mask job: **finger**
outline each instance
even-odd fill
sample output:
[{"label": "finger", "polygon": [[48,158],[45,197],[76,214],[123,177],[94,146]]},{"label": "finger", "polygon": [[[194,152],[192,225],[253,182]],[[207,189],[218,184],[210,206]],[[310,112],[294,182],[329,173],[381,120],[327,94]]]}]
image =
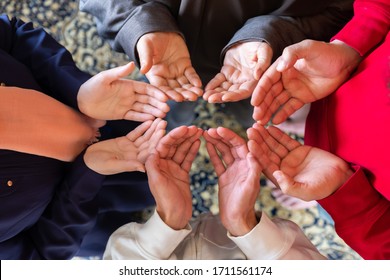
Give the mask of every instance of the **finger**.
[{"label": "finger", "polygon": [[193,67],[189,67],[185,69],[184,74],[186,78],[187,78],[191,85],[192,85],[197,88],[201,88],[202,84],[201,80],[199,76],[196,72],[194,68]]},{"label": "finger", "polygon": [[[156,117],[162,118],[165,117],[166,113],[167,112],[163,111],[159,108],[146,103],[143,103],[138,102],[134,103],[132,107],[133,107],[131,111],[128,111],[129,113],[132,111],[135,112],[148,114],[153,116]],[[126,113],[125,117],[127,115]]]},{"label": "finger", "polygon": [[261,76],[267,69],[270,65],[272,60],[273,55],[273,51],[271,47],[268,43],[264,42],[259,45],[257,52],[257,61],[254,72],[254,79],[259,80]]},{"label": "finger", "polygon": [[245,140],[231,130],[227,128],[223,127],[218,127],[216,131],[220,137],[224,142],[230,146],[232,151],[232,155],[236,158],[245,159],[249,151]]},{"label": "finger", "polygon": [[286,104],[284,104],[280,110],[276,112],[276,113],[273,118],[272,121],[274,124],[279,124],[283,122],[289,118],[292,114],[298,110],[303,107],[304,103],[295,98],[292,98],[288,100]]},{"label": "finger", "polygon": [[219,92],[215,90],[211,92],[210,92],[208,97],[205,100],[210,103],[223,103],[223,99],[224,93],[226,91],[223,91]]},{"label": "finger", "polygon": [[124,115],[123,119],[127,120],[140,122],[144,122],[148,120],[153,120],[157,117],[164,117],[165,115],[160,114],[156,116],[152,114],[147,113],[143,113],[132,111],[126,111],[128,112]]},{"label": "finger", "polygon": [[275,179],[277,183],[277,184],[283,192],[285,194],[297,197],[302,197],[302,190],[304,190],[305,189],[303,184],[294,180],[293,178],[289,176],[285,173],[280,170],[277,170],[272,174]]},{"label": "finger", "polygon": [[267,70],[260,79],[255,88],[253,92],[251,102],[252,106],[259,106],[264,100],[268,94],[274,84],[281,80],[281,74],[275,69],[276,67],[274,62]]},{"label": "finger", "polygon": [[145,164],[145,168],[147,173],[149,184],[152,183],[157,183],[159,180],[160,175],[159,162],[160,159],[158,153],[155,151],[148,156],[146,161]]},{"label": "finger", "polygon": [[233,91],[233,89],[228,91],[227,91],[223,94],[222,99],[223,102],[236,102],[250,97],[252,91],[249,91],[245,89],[242,89]]},{"label": "finger", "polygon": [[290,152],[300,146],[301,146],[301,143],[298,141],[292,138],[278,128],[273,126],[272,126],[268,128],[269,135],[270,134],[277,142],[278,140],[279,144],[284,146],[286,150]]},{"label": "finger", "polygon": [[165,102],[169,99],[168,98],[165,93],[160,90],[154,86],[151,85],[146,83],[137,81],[133,81],[132,87],[133,86],[135,92],[140,94],[141,96],[145,95],[153,97],[153,99],[156,99],[161,102]]},{"label": "finger", "polygon": [[[174,90],[181,95],[183,100],[194,101],[196,101],[198,97],[198,95],[191,90],[192,88],[191,89],[187,89],[183,87],[179,88],[175,88]],[[188,84],[187,86],[189,86]]]},{"label": "finger", "polygon": [[220,73],[218,73],[212,80],[211,79],[207,85],[206,84],[205,91],[207,91],[212,90],[218,88],[222,83],[227,81],[227,80],[224,74]]},{"label": "finger", "polygon": [[199,139],[195,141],[194,141],[186,154],[185,158],[183,160],[181,165],[182,169],[188,172],[190,171],[192,164],[196,157],[200,147],[200,141]]},{"label": "finger", "polygon": [[145,169],[143,164],[137,160],[128,160],[112,159],[108,159],[105,163],[108,168],[107,169],[107,173],[104,174],[106,175],[110,175],[125,172],[130,172],[134,171],[145,172]]},{"label": "finger", "polygon": [[246,159],[247,157],[247,160],[249,168],[248,177],[252,184],[258,186],[259,189],[260,185],[260,178],[262,169],[261,166],[254,155],[252,153],[248,153]]},{"label": "finger", "polygon": [[249,138],[248,147],[249,151],[254,154],[259,161],[263,168],[263,169],[270,170],[269,168],[279,168],[281,160],[279,156],[275,152],[271,150],[265,142],[264,137],[260,132],[259,129],[255,129],[255,124],[253,127],[248,129],[247,133]]},{"label": "finger", "polygon": [[145,74],[152,68],[153,64],[153,58],[154,48],[152,42],[149,41],[151,40],[142,40],[142,36],[141,38],[137,44],[137,50],[139,58],[140,64],[140,73]]},{"label": "finger", "polygon": [[151,96],[140,94],[136,94],[135,98],[136,102],[143,104],[146,104],[151,106],[154,107],[160,111],[165,113],[169,112],[170,109],[168,104],[166,102],[162,102],[159,100]]},{"label": "finger", "polygon": [[277,60],[276,69],[277,71],[282,72],[294,66],[294,65],[299,59],[304,58],[306,57],[307,53],[306,45],[304,41],[300,43],[295,44],[289,46],[284,49],[282,54],[280,58]]},{"label": "finger", "polygon": [[209,155],[211,161],[214,167],[214,169],[218,177],[219,177],[224,173],[226,169],[224,164],[218,154],[216,148],[215,150],[215,146],[209,142],[206,142],[206,148]]},{"label": "finger", "polygon": [[137,158],[142,162],[144,162],[147,158],[150,153],[155,150],[157,146],[159,141],[165,134],[165,127],[160,128],[158,126],[149,141],[143,142],[138,149],[139,153],[138,152]]},{"label": "finger", "polygon": [[172,130],[160,140],[158,144],[156,149],[159,153],[161,158],[168,158],[168,155],[172,155],[172,151],[170,150],[173,150],[173,155],[175,150],[177,145],[178,145],[182,142],[184,137],[188,131],[190,129],[186,126],[181,126]]},{"label": "finger", "polygon": [[104,78],[107,83],[111,83],[114,81],[118,80],[127,76],[135,69],[135,65],[134,62],[133,62],[128,63],[128,64],[110,69],[102,72],[99,74]]},{"label": "finger", "polygon": [[153,121],[149,120],[150,121],[146,121],[140,125],[136,127],[133,131],[129,132],[126,136],[131,142],[135,142],[137,139],[143,135],[145,131],[147,131],[150,127],[152,125]]},{"label": "finger", "polygon": [[194,134],[190,135],[189,134],[187,139],[186,139],[179,145],[178,146],[174,156],[171,158],[179,165],[181,165],[183,161],[186,157],[191,147],[195,141],[199,140],[199,139],[202,134],[202,130],[200,129],[198,129],[198,131]]},{"label": "finger", "polygon": [[230,165],[234,162],[235,158],[232,153],[232,150],[229,143],[227,142],[218,134],[216,129],[212,128],[207,131],[205,131],[204,135],[203,135],[206,141],[214,146],[216,150],[220,153],[222,158],[226,165]]}]

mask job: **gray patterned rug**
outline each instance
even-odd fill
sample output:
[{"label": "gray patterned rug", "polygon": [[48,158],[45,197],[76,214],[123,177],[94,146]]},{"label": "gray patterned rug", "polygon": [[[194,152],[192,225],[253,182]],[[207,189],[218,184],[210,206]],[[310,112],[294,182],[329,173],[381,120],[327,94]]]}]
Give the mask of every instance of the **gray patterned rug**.
[{"label": "gray patterned rug", "polygon": [[[0,12],[21,18],[25,21],[32,21],[35,25],[43,27],[71,52],[77,64],[82,70],[95,74],[103,70],[128,63],[126,55],[117,53],[111,50],[110,46],[99,37],[92,19],[89,15],[78,11],[78,0],[0,0]],[[361,259],[358,255],[345,244],[337,235],[332,224],[321,215],[317,206],[302,210],[289,210],[280,205],[272,196],[271,187],[267,185],[267,181],[263,179],[261,192],[256,207],[263,210],[272,217],[276,216],[292,220],[302,227],[305,233],[321,252],[330,259]],[[193,196],[194,217],[205,211],[218,212],[217,191],[217,179],[210,162],[204,145],[202,145],[191,172],[191,185]],[[222,110],[211,104],[202,103],[195,109],[196,117],[194,124],[205,129],[209,127],[225,126],[245,137],[245,131],[233,117],[225,114]],[[137,79],[141,76],[136,71],[131,78]],[[142,217],[147,217],[151,210],[141,213]],[[302,135],[295,135],[297,139],[302,139]]]}]

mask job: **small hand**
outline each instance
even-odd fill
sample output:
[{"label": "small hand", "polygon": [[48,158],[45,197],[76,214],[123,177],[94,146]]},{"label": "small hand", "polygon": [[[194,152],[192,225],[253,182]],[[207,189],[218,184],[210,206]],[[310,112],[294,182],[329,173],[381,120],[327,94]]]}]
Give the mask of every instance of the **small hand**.
[{"label": "small hand", "polygon": [[169,110],[169,106],[165,103],[168,99],[166,95],[158,89],[146,83],[127,79],[123,79],[134,70],[134,63],[132,62],[126,65],[101,72],[90,79],[80,87],[78,95],[78,104],[80,111],[89,116],[96,119],[107,120],[118,120],[123,119],[137,121],[143,121],[152,120],[156,118],[163,118]]},{"label": "small hand", "polygon": [[184,228],[188,223],[192,215],[192,197],[190,189],[190,183],[189,174],[192,163],[196,156],[200,146],[200,141],[199,139],[202,134],[202,130],[194,126],[187,127],[181,126],[170,131],[159,143],[154,153],[149,156],[146,163],[146,167],[150,189],[156,201],[156,209],[162,219],[167,225],[176,230]]},{"label": "small hand", "polygon": [[305,201],[318,200],[326,197],[330,195],[340,187],[353,173],[345,161],[332,154],[317,148],[312,147],[301,144],[284,133],[276,127],[270,127],[267,129],[258,124],[254,124],[252,128],[247,130],[249,139],[248,145],[250,152],[255,155],[264,168],[263,172],[268,178],[286,194],[297,197]]},{"label": "small hand", "polygon": [[145,172],[145,168],[144,165],[148,156],[155,148],[158,142],[165,135],[166,122],[160,119],[156,119],[153,121],[146,121],[125,136],[98,142],[88,147],[84,156],[84,161],[88,167],[98,173],[105,175],[117,174],[123,172],[138,171]]},{"label": "small hand", "polygon": [[327,43],[310,40],[305,40],[301,42],[287,47],[283,52],[282,56],[275,61],[262,76],[253,93],[251,103],[255,107],[253,117],[263,125],[267,124],[273,115],[273,124],[279,124],[286,120],[289,116],[306,104],[323,98],[335,91],[349,76],[361,60],[360,55],[353,49],[344,43],[337,41]]},{"label": "small hand", "polygon": [[236,236],[240,236],[244,235],[253,229],[257,223],[254,207],[256,201],[260,190],[260,181],[261,167],[252,154],[249,153],[245,140],[227,128],[220,127],[216,129],[210,129],[204,132],[204,136],[206,140],[206,147],[218,177],[219,193],[219,204],[221,221],[230,234]]},{"label": "small hand", "polygon": [[151,84],[157,87],[167,94],[173,101],[181,102],[186,100],[191,101],[196,101],[198,97],[204,93],[201,87],[201,81],[195,70],[192,66],[189,53],[186,45],[183,39],[179,34],[167,32],[152,32],[144,35],[140,38],[137,44],[137,49],[141,65],[140,72],[145,74]]},{"label": "small hand", "polygon": [[259,79],[263,73],[270,65],[273,53],[271,48],[266,42],[244,42],[230,48],[225,55],[223,66],[220,73],[219,73],[207,84],[203,98],[207,101],[211,103],[233,102],[245,99],[250,97]]}]

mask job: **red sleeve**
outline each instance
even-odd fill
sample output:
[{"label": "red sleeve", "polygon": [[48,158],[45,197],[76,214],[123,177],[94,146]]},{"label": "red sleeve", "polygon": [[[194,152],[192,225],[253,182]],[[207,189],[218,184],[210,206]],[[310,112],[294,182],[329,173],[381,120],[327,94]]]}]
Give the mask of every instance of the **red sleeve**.
[{"label": "red sleeve", "polygon": [[356,0],[354,3],[354,16],[339,33],[334,36],[331,40],[335,40],[336,39],[342,41],[355,49],[363,56],[385,38],[389,30],[390,24],[390,0]]},{"label": "red sleeve", "polygon": [[390,259],[390,202],[374,189],[367,179],[361,167],[353,167],[357,170],[352,177],[340,188],[332,195],[324,199],[318,201],[331,216],[335,223],[336,232],[345,242],[365,259]]}]

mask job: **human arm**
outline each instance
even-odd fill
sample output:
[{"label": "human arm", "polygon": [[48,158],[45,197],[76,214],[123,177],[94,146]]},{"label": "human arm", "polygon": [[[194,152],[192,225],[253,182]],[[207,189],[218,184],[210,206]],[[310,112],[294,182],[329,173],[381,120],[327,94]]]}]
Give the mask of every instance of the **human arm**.
[{"label": "human arm", "polygon": [[263,172],[268,178],[286,194],[297,197],[306,201],[322,199],[330,195],[346,182],[353,173],[348,164],[340,158],[330,153],[317,148],[312,147],[301,144],[277,128],[272,126],[267,129],[258,124],[254,124],[248,131],[249,145],[249,149],[264,166]]},{"label": "human arm", "polygon": [[[21,233],[26,241],[12,245],[19,247],[18,254],[22,254],[19,258],[58,259],[67,259],[73,257],[77,252],[83,238],[94,225],[97,212],[99,207],[97,197],[106,174],[113,174],[127,171],[131,172],[139,169],[143,169],[143,165],[149,152],[148,148],[154,149],[157,142],[164,135],[165,122],[157,119],[153,122],[149,121],[144,123],[124,137],[126,141],[122,141],[115,139],[106,140],[92,145],[73,162],[69,164],[65,174],[55,190],[54,196],[37,222],[27,231]],[[12,244],[13,239],[7,244]]]},{"label": "human arm", "polygon": [[192,203],[189,178],[189,173],[192,163],[196,156],[200,143],[199,138],[203,131],[193,126],[189,127],[181,126],[168,133],[159,143],[155,152],[148,157],[146,164],[149,185],[156,202],[156,210],[152,217],[143,225],[134,223],[130,223],[123,226],[111,235],[104,254],[104,259],[172,259],[176,258],[174,251],[183,239],[192,231],[188,224],[192,214]]},{"label": "human arm", "polygon": [[[206,146],[218,176],[220,217],[223,224],[228,231],[228,237],[241,249],[248,259],[325,259],[296,224],[290,221],[276,218],[271,220],[264,212],[255,213],[254,205],[260,191],[260,183],[261,165],[247,149],[245,140],[226,128],[210,129],[205,132]],[[217,150],[222,156],[217,155]]]},{"label": "human arm", "polygon": [[63,161],[72,161],[90,144],[94,142],[98,136],[98,128],[104,124],[104,122],[97,122],[89,123],[90,119],[84,116],[78,112],[43,93],[33,90],[14,87],[0,87],[0,148],[38,155],[57,159]]},{"label": "human arm", "polygon": [[227,128],[220,127],[216,129],[212,128],[204,132],[204,137],[206,140],[206,147],[218,178],[219,192],[218,191],[220,213],[221,221],[230,234],[237,236],[241,236],[252,230],[257,223],[254,206],[260,190],[260,182],[261,168],[259,164],[248,150],[245,140]]},{"label": "human arm", "polygon": [[[279,8],[271,12],[267,15],[263,15],[251,18],[238,30],[234,36],[222,51],[223,66],[219,74],[206,86],[204,98],[214,102],[236,101],[250,97],[258,80],[271,63],[274,60],[280,55],[283,49],[289,45],[296,43],[306,38],[325,40],[329,40],[331,36],[339,30],[351,15],[352,1],[348,0],[336,2],[330,1],[325,1],[315,4],[304,1],[295,1],[292,6],[290,1],[284,1]],[[246,55],[240,55],[240,49],[244,50]],[[251,48],[243,46],[252,44]]]},{"label": "human arm", "polygon": [[145,172],[145,163],[148,156],[156,147],[159,141],[165,133],[166,121],[160,119],[156,119],[153,121],[146,121],[124,136],[106,140],[93,144],[87,148],[84,158],[86,165],[93,170],[101,174],[108,175],[124,172],[137,171]]},{"label": "human arm", "polygon": [[110,120],[118,120],[123,119],[137,121],[153,120],[155,118],[163,118],[169,110],[169,106],[165,103],[168,99],[166,95],[158,89],[146,83],[127,79],[123,79],[134,70],[134,63],[131,62],[126,65],[101,72],[82,84],[79,90],[77,98],[80,111],[89,116],[97,119]]},{"label": "human arm", "polygon": [[352,166],[354,173],[346,183],[330,196],[318,201],[323,208],[330,214],[335,223],[335,227],[337,234],[363,258],[366,259],[381,260],[379,259],[388,260],[390,257],[390,205],[389,201],[378,192],[370,182],[363,167],[357,166]]},{"label": "human arm", "polygon": [[206,85],[205,92],[203,96],[204,99],[211,103],[232,102],[242,100],[250,97],[256,85],[258,79],[269,66],[272,58],[272,49],[267,42],[245,42],[239,43],[231,47],[226,53],[221,71]]},{"label": "human arm", "polygon": [[282,122],[290,115],[304,104],[309,103],[324,97],[332,93],[345,81],[360,62],[363,56],[375,47],[387,34],[390,25],[389,2],[384,0],[368,1],[355,1],[354,8],[354,16],[341,31],[332,38],[330,43],[326,43],[311,41],[305,41],[286,48],[280,58],[270,68],[259,82],[253,94],[252,103],[255,107],[254,118],[264,124],[276,113],[273,122],[277,124]]},{"label": "human arm", "polygon": [[95,16],[99,34],[110,42],[114,50],[125,53],[139,66],[141,73],[145,74],[151,84],[161,89],[172,99],[178,102],[185,100],[195,100],[203,93],[200,79],[192,65],[187,47],[176,21],[181,1],[121,1],[107,1],[103,3],[99,1],[89,0],[80,2],[80,9]]},{"label": "human arm", "polygon": [[[15,18],[10,19],[5,15],[0,15],[0,48],[26,67],[32,75],[36,85],[33,89],[42,92],[75,109],[78,109],[77,102],[77,94],[81,84],[90,78],[90,75],[81,71],[75,64],[70,53],[42,28],[34,28],[33,23],[26,23]],[[18,84],[7,84],[7,86],[21,86]],[[18,81],[18,83],[24,83],[24,81]]]}]

